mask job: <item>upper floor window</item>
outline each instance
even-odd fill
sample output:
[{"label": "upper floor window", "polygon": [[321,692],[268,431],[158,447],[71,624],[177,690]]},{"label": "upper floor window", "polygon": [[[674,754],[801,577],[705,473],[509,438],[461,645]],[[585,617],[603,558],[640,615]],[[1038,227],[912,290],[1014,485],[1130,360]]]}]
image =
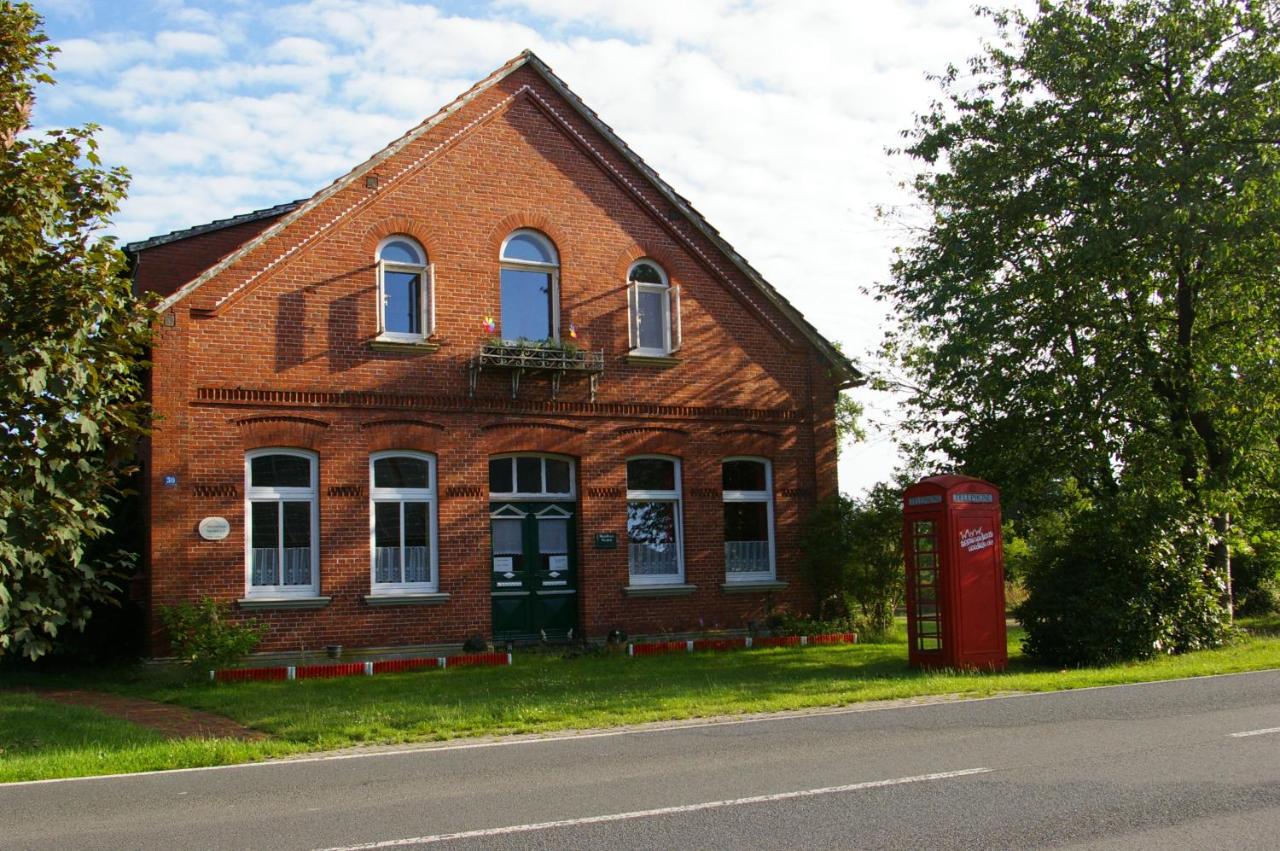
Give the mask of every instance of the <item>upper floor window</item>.
[{"label": "upper floor window", "polygon": [[538,341],[559,339],[558,279],[559,275],[558,255],[550,240],[537,231],[522,229],[511,233],[502,244],[500,255],[501,302],[500,307],[500,334],[504,341],[530,340]]},{"label": "upper floor window", "polygon": [[727,458],[722,465],[722,495],[724,510],[726,581],[745,581],[773,579],[775,575],[773,499],[770,462],[754,458]]},{"label": "upper floor window", "polygon": [[629,338],[632,352],[639,355],[666,356],[678,350],[681,342],[680,307],[679,287],[671,287],[664,269],[652,260],[642,259],[633,263],[628,272]]},{"label": "upper floor window", "polygon": [[376,453],[371,458],[372,593],[415,591],[435,591],[437,587],[437,547],[436,543],[437,511],[434,457],[419,453],[393,451]]},{"label": "upper floor window", "polygon": [[425,251],[413,240],[401,234],[383,239],[378,248],[379,337],[383,339],[408,342],[421,342],[434,332],[434,294],[433,267],[428,263]]},{"label": "upper floor window", "polygon": [[680,467],[677,459],[652,456],[632,458],[627,460],[627,519],[629,578],[632,585],[645,584],[682,583],[683,575]]},{"label": "upper floor window", "polygon": [[574,493],[573,463],[569,459],[538,455],[516,455],[491,458],[489,464],[489,490],[492,498],[540,497],[546,499],[562,499],[572,497]]},{"label": "upper floor window", "polygon": [[247,596],[308,596],[318,594],[318,540],[317,459],[315,454],[298,450],[266,449],[248,453],[246,457],[246,498]]}]

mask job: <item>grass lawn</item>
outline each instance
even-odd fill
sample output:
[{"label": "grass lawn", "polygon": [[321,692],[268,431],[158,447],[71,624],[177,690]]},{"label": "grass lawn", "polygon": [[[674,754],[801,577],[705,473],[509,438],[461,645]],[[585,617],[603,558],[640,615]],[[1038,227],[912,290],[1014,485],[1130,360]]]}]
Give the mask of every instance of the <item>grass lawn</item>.
[{"label": "grass lawn", "polygon": [[1275,619],[1255,623],[1258,633],[1225,648],[1140,663],[1061,671],[1039,669],[1020,657],[1020,629],[1010,629],[1011,668],[1003,674],[912,671],[905,666],[905,640],[882,644],[778,649],[636,658],[592,654],[569,659],[554,653],[518,652],[511,668],[470,668],[324,680],[227,684],[187,683],[143,667],[52,677],[20,677],[26,684],[97,688],[174,703],[228,716],[273,737],[265,742],[164,741],[130,724],[106,718],[91,710],[58,706],[22,693],[0,692],[0,781],[242,762],[307,750],[322,750],[358,744],[427,741],[457,737],[599,727],[659,720],[849,704],[864,701],[934,695],[983,696],[1016,691],[1046,691],[1280,667],[1280,637],[1270,631]]}]

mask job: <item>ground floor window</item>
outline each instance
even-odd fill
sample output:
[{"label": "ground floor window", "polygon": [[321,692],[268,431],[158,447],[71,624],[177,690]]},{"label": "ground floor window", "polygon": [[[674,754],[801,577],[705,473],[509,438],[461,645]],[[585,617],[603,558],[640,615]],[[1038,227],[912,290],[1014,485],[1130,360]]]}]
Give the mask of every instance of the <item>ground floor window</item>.
[{"label": "ground floor window", "polygon": [[315,595],[319,590],[317,488],[317,460],[315,454],[296,450],[270,449],[251,452],[246,457],[246,484],[247,592],[248,596]]},{"label": "ground floor window", "polygon": [[660,457],[642,457],[627,460],[627,527],[630,582],[634,584],[682,583],[684,576],[682,546],[680,473],[678,460]]},{"label": "ground floor window", "polygon": [[372,455],[370,463],[371,485],[372,592],[436,591],[437,586],[437,555],[436,538],[437,512],[434,457],[425,454],[405,452],[385,452]]},{"label": "ground floor window", "polygon": [[770,465],[767,460],[748,458],[728,458],[722,463],[722,484],[724,519],[726,581],[748,581],[775,578],[773,528],[773,508]]}]

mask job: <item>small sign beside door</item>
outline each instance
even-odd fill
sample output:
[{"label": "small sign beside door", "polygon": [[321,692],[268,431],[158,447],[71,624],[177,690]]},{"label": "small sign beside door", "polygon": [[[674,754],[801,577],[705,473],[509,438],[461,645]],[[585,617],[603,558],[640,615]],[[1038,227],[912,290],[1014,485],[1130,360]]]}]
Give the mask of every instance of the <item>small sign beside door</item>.
[{"label": "small sign beside door", "polygon": [[202,519],[198,525],[198,532],[202,539],[213,541],[223,540],[229,535],[230,525],[228,519],[218,516],[210,516]]},{"label": "small sign beside door", "polygon": [[617,533],[608,532],[606,533],[596,533],[594,537],[594,547],[597,549],[617,549]]}]

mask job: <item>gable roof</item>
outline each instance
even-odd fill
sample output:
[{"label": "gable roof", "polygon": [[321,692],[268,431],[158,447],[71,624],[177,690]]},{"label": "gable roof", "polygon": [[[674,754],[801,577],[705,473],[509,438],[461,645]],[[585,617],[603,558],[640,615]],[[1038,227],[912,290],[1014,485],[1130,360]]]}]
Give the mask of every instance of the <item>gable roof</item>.
[{"label": "gable roof", "polygon": [[[285,212],[274,224],[230,253],[160,303],[158,310],[167,310],[341,190],[351,185],[477,97],[526,65],[534,71],[594,130],[706,239],[826,358],[838,376],[837,387],[857,386],[865,382],[865,376],[839,348],[825,337],[721,236],[691,204],[668,184],[606,124],[532,51],[524,50],[429,118],[309,199],[256,212],[128,245],[125,250],[135,251],[216,229]],[[283,255],[258,273],[264,273],[287,255]]]}]

